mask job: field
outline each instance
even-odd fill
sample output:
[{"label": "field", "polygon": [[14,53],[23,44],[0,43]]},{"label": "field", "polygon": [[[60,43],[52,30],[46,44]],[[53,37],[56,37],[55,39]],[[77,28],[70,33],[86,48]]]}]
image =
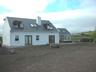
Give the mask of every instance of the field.
[{"label": "field", "polygon": [[50,48],[50,46],[37,46],[22,48],[15,49],[16,53],[17,54],[6,54],[8,53],[2,54],[0,56],[0,72],[96,72],[96,44],[94,43],[79,43],[77,44],[62,44],[61,43],[60,48]]}]

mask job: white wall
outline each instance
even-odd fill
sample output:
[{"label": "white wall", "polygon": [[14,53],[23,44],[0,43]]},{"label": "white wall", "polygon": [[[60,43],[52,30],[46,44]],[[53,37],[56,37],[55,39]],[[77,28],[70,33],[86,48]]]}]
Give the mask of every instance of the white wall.
[{"label": "white wall", "polygon": [[59,33],[55,33],[55,43],[58,44],[59,44]]},{"label": "white wall", "polygon": [[[25,42],[24,38],[24,34],[19,32],[11,32],[10,36],[11,38],[10,43],[12,47],[20,46],[24,46]],[[17,41],[15,41],[15,36],[18,35],[19,36],[19,40]]]},{"label": "white wall", "polygon": [[[58,44],[59,44],[59,33],[49,33],[45,32],[47,33],[38,33],[36,34],[35,32],[33,39],[34,37],[33,41],[33,45],[43,45],[41,44],[45,45],[43,44],[49,44],[49,35],[55,35],[55,43]],[[40,40],[38,40],[40,41],[36,40],[36,35],[40,35]]]},{"label": "white wall", "polygon": [[2,34],[3,38],[3,45],[10,46],[10,27],[8,23],[7,18],[6,18],[4,23],[3,26],[3,36]]},{"label": "white wall", "polygon": [[[43,33],[37,32],[39,33],[34,33],[28,32],[30,33],[26,32],[15,32],[11,33],[11,46],[14,46],[12,47],[17,46],[25,46],[25,35],[32,35],[32,45],[42,45],[49,44],[49,38],[48,40],[49,36],[50,35],[55,35],[56,36],[55,39],[55,43],[58,44],[59,42],[59,33]],[[15,41],[15,36],[18,35],[19,35],[19,41]],[[36,41],[36,35],[39,35],[40,36],[38,41],[37,39]]]},{"label": "white wall", "polygon": [[[34,33],[33,38],[33,45],[41,45],[48,44],[48,38],[46,37],[48,37],[47,33]],[[36,35],[39,35],[39,40],[36,40]]]}]

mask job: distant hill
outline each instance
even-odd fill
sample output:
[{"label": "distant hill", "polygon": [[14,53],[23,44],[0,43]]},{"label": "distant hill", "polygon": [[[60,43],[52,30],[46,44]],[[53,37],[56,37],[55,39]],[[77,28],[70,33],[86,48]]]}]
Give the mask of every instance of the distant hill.
[{"label": "distant hill", "polygon": [[86,31],[88,32],[83,32],[72,34],[75,35],[80,36],[84,34],[89,35],[90,35],[95,31]]},{"label": "distant hill", "polygon": [[80,38],[85,37],[91,38],[94,31],[87,31],[89,32],[84,32],[73,34],[72,37],[73,40],[80,40]]},{"label": "distant hill", "polygon": [[79,33],[79,35],[84,36],[91,36],[92,35],[94,31],[90,31],[86,32],[83,32]]}]

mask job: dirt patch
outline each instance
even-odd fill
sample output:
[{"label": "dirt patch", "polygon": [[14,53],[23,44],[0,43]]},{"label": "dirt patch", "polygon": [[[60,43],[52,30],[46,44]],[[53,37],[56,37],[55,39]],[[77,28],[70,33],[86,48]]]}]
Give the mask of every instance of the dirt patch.
[{"label": "dirt patch", "polygon": [[80,43],[76,44],[64,44],[60,45],[60,48],[51,48],[48,46],[36,46],[17,49],[16,50],[16,54],[10,55],[0,55],[0,72],[96,72],[96,44],[94,43]]},{"label": "dirt patch", "polygon": [[8,48],[2,47],[0,47],[0,55],[7,55],[8,53]]},{"label": "dirt patch", "polygon": [[4,47],[0,47],[0,55],[9,55],[16,54],[16,53],[15,49],[8,48]]}]

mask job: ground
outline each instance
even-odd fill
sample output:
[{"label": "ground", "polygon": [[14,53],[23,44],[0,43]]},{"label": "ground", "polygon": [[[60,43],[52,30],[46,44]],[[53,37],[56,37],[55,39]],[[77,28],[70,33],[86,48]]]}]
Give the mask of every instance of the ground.
[{"label": "ground", "polygon": [[48,46],[38,46],[22,48],[15,49],[16,53],[17,54],[1,54],[0,57],[0,72],[96,72],[96,44],[94,43],[79,43],[77,44],[64,44],[60,45],[60,48],[51,48]]}]

